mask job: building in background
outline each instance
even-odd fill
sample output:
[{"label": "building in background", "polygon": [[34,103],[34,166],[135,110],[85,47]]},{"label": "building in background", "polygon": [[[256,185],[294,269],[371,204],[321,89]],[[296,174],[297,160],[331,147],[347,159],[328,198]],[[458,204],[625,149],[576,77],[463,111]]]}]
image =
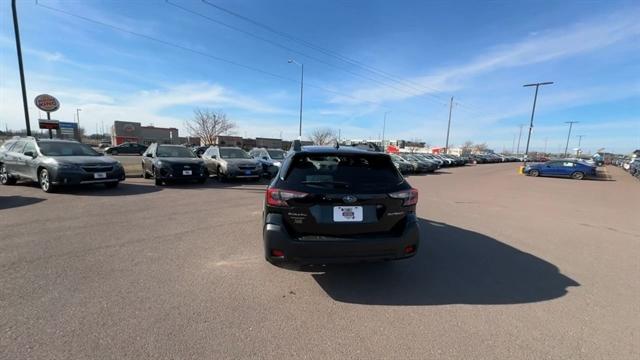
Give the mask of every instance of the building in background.
[{"label": "building in background", "polygon": [[151,126],[143,126],[138,122],[114,121],[114,125],[112,126],[111,139],[113,145],[118,145],[126,142],[130,142],[148,145],[155,142],[159,143],[168,144],[174,143],[177,144],[181,143],[181,139],[177,128],[166,128]]}]

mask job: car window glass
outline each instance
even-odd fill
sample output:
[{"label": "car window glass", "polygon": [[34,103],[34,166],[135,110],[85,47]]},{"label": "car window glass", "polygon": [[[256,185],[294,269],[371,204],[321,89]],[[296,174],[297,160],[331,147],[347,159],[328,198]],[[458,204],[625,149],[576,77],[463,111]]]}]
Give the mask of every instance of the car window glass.
[{"label": "car window glass", "polygon": [[250,158],[249,156],[244,150],[235,148],[222,148],[224,149],[219,149],[221,158],[226,159],[246,159]]},{"label": "car window glass", "polygon": [[565,167],[573,167],[576,165],[572,162],[564,162],[562,165]]},{"label": "car window glass", "polygon": [[26,144],[26,142],[24,141],[17,141],[16,143],[11,149],[12,152],[21,153],[22,153]]},{"label": "car window glass", "polygon": [[14,146],[15,141],[8,141],[4,143],[0,146],[0,151],[10,151],[10,150],[13,144]]},{"label": "car window glass", "polygon": [[35,145],[33,142],[28,142],[25,146],[24,151],[23,149],[23,154],[27,152],[31,152],[34,154],[36,154],[37,153]]},{"label": "car window glass", "polygon": [[323,187],[341,189],[348,188],[355,191],[377,190],[394,187],[403,181],[389,158],[382,156],[373,156],[360,154],[320,155],[301,155],[293,159],[287,182],[298,183],[311,187]]},{"label": "car window glass", "polygon": [[175,157],[192,158],[197,157],[190,150],[185,147],[181,146],[159,146],[156,153],[157,157]]},{"label": "car window glass", "polygon": [[43,155],[50,156],[98,156],[100,154],[87,145],[79,143],[73,142],[39,142],[40,151]]}]

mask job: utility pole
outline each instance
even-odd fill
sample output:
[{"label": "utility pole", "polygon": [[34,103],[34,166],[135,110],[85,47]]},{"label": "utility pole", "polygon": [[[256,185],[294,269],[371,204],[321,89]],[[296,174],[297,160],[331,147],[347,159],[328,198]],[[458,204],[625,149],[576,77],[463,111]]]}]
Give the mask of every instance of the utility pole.
[{"label": "utility pole", "polygon": [[299,138],[301,141],[302,137],[302,125],[303,103],[303,94],[304,72],[304,65],[303,63],[299,63],[294,60],[290,59],[287,63],[293,63],[301,66],[301,73],[300,92],[300,96],[299,127]]},{"label": "utility pole", "polygon": [[450,99],[450,107],[449,112],[448,123],[446,139],[445,150],[445,154],[449,153],[448,152],[449,144],[449,138],[451,121],[452,111],[453,101],[454,97],[452,96]]},{"label": "utility pole", "polygon": [[385,148],[384,142],[385,140],[385,133],[387,116],[390,112],[391,111],[386,111],[384,114],[383,126],[382,133],[381,145],[383,149],[383,153]]},{"label": "utility pole", "polygon": [[21,88],[26,128],[27,136],[31,136],[31,132],[27,98],[23,64],[21,47],[17,14],[16,0],[12,0],[12,9],[14,28],[16,47],[18,60],[20,80],[21,82]]},{"label": "utility pole", "polygon": [[79,112],[83,110],[79,108],[77,108],[76,111],[77,124],[79,128],[80,121],[79,116]]},{"label": "utility pole", "polygon": [[571,134],[572,126],[574,123],[578,123],[578,121],[569,121],[564,123],[568,123],[570,125],[565,149],[564,154],[565,159],[567,156],[569,142]]},{"label": "utility pole", "polygon": [[549,85],[553,84],[553,82],[544,82],[542,83],[538,83],[526,84],[522,86],[524,87],[528,87],[535,86],[536,88],[535,92],[533,105],[529,129],[525,154],[525,161],[528,155],[531,134],[533,126],[533,121],[534,117],[538,91],[540,86]]},{"label": "utility pole", "polygon": [[[577,137],[579,138],[578,147],[578,152],[582,153],[581,148],[581,139],[585,136],[583,135],[578,135]],[[578,154],[579,153],[575,154],[578,155]]]},{"label": "utility pole", "polygon": [[518,140],[517,151],[516,150],[516,155],[518,155],[520,150],[520,145],[522,133],[522,129],[524,125],[525,124],[521,124],[519,125],[520,129]]}]

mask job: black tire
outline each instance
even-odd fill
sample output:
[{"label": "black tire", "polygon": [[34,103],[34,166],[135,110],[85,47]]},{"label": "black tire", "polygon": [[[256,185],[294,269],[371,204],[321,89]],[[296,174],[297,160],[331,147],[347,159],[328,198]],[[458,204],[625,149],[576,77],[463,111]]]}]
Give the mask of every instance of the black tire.
[{"label": "black tire", "polygon": [[164,184],[163,183],[162,179],[159,178],[158,175],[157,171],[154,169],[153,168],[153,173],[154,181],[156,186],[160,186]]},{"label": "black tire", "polygon": [[51,182],[50,176],[48,171],[46,168],[42,168],[38,173],[38,183],[43,191],[47,193],[51,193],[55,191],[55,187]]},{"label": "black tire", "polygon": [[4,164],[3,164],[1,165],[0,166],[0,183],[3,185],[11,185],[15,184],[17,180],[9,175],[8,171],[6,169]]},{"label": "black tire", "polygon": [[111,155],[117,155],[118,153],[118,151],[117,150],[113,150],[108,154]]},{"label": "black tire", "polygon": [[226,177],[221,171],[220,167],[217,167],[216,170],[216,177],[217,181],[222,182],[226,182],[227,178]]},{"label": "black tire", "polygon": [[540,175],[539,171],[534,169],[535,170],[530,170],[528,174],[531,176],[536,177],[538,177]]},{"label": "black tire", "polygon": [[148,173],[144,167],[144,165],[142,169],[143,171],[143,178],[146,179],[150,179],[152,176]]},{"label": "black tire", "polygon": [[584,173],[580,172],[581,171],[577,171],[571,174],[571,178],[575,180],[580,180],[584,179]]},{"label": "black tire", "polygon": [[109,182],[104,184],[106,188],[110,189],[117,188],[119,184],[119,182],[117,181],[115,182]]}]

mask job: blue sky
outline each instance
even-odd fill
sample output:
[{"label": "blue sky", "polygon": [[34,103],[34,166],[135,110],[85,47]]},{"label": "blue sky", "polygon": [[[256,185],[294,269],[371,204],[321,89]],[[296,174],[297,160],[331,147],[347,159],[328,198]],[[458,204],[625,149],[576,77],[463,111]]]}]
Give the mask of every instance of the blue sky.
[{"label": "blue sky", "polygon": [[[237,135],[293,138],[297,136],[300,68],[286,62],[289,57],[305,64],[304,135],[317,127],[340,128],[343,138],[379,138],[385,112],[389,112],[385,138],[421,139],[435,146],[445,144],[449,97],[455,96],[450,142],[458,145],[467,140],[485,142],[498,151],[511,149],[520,124],[528,124],[534,89],[521,87],[528,82],[555,81],[540,91],[531,146],[533,150],[564,151],[569,121],[576,121],[570,147],[577,147],[577,135],[583,135],[582,149],[627,152],[640,147],[640,21],[640,5],[633,1],[364,1],[206,0],[302,41],[291,40],[197,0],[141,0],[125,1],[27,0],[18,2],[28,95],[33,128],[39,115],[32,99],[39,93],[49,93],[59,98],[62,107],[52,117],[72,122],[76,108],[81,108],[81,125],[94,133],[96,125],[124,120],[182,128],[195,106],[223,110],[238,124]],[[0,127],[24,128],[10,5],[8,1],[0,5]],[[86,19],[117,26],[119,30]],[[527,140],[524,129],[521,148]],[[84,17],[71,16],[50,8]]]}]

